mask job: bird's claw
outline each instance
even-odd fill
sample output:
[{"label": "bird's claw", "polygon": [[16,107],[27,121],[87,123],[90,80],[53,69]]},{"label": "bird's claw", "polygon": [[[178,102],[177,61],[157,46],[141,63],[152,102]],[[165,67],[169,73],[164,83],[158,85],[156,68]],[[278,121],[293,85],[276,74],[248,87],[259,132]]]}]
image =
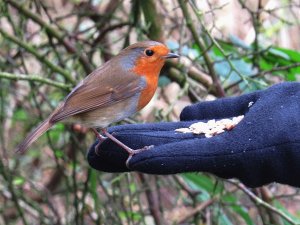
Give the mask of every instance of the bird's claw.
[{"label": "bird's claw", "polygon": [[98,156],[100,156],[99,150],[100,152],[100,146],[107,138],[108,137],[103,137],[102,135],[101,139],[98,139],[98,142],[94,149],[95,149],[95,154]]},{"label": "bird's claw", "polygon": [[134,150],[127,151],[129,154],[129,156],[126,161],[126,166],[129,170],[130,169],[129,164],[129,162],[133,156],[137,154],[150,149],[154,147],[154,145],[149,145],[151,146],[144,146],[143,148]]}]

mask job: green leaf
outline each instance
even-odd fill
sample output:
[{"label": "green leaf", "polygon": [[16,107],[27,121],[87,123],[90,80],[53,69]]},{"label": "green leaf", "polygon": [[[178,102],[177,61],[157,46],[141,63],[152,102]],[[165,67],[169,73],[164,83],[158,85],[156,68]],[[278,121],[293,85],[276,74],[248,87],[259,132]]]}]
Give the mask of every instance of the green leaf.
[{"label": "green leaf", "polygon": [[25,183],[25,179],[22,177],[15,177],[13,180],[13,185],[19,186],[24,184]]},{"label": "green leaf", "polygon": [[90,168],[88,169],[89,177],[89,191],[91,194],[94,201],[95,209],[100,212],[101,204],[98,191],[97,189],[99,185],[98,182],[97,177],[98,179],[99,172]]},{"label": "green leaf", "polygon": [[[239,74],[231,69],[229,62],[225,61],[221,61],[223,62],[219,62],[215,63],[214,68],[218,75],[222,77],[223,79],[227,81],[226,84],[223,85],[227,86],[228,85],[227,82],[230,84],[235,82],[241,79]],[[234,68],[243,76],[249,76],[253,74],[254,72],[251,64],[246,62],[242,59],[238,60],[232,60],[230,61]]]},{"label": "green leaf", "polygon": [[126,219],[131,218],[135,221],[138,221],[142,219],[142,215],[140,213],[129,211],[123,212],[125,211],[119,211],[118,213],[120,217],[121,218],[125,220]]},{"label": "green leaf", "polygon": [[65,129],[65,125],[61,123],[56,124],[53,128],[53,130],[52,128],[50,133],[49,131],[50,138],[57,142],[60,138],[63,133],[63,132]]},{"label": "green leaf", "polygon": [[246,43],[241,39],[237,36],[231,34],[229,37],[230,40],[235,46],[240,47],[244,49],[250,50],[252,49],[251,46]]},{"label": "green leaf", "polygon": [[130,182],[129,188],[131,193],[135,193],[137,190],[137,188],[136,183],[132,182],[131,184]]},{"label": "green leaf", "polygon": [[[300,218],[298,218],[290,213],[278,200],[274,200],[273,203],[274,206],[279,210],[283,212],[291,218],[295,223],[296,224],[300,224]],[[291,224],[289,223],[284,223],[287,224]],[[284,220],[283,220],[283,221],[287,222]]]},{"label": "green leaf", "polygon": [[225,213],[221,208],[215,207],[213,210],[213,215],[214,213],[213,217],[217,220],[214,224],[223,225],[233,225],[233,224]]},{"label": "green leaf", "polygon": [[240,216],[248,225],[252,225],[254,224],[251,218],[247,209],[241,205],[240,206],[239,198],[238,200],[237,196],[231,194],[227,194],[229,195],[222,196],[222,200],[229,204],[227,205],[230,205],[229,209],[230,209]]},{"label": "green leaf", "polygon": [[23,109],[19,109],[15,111],[13,117],[14,120],[20,121],[24,121],[28,119],[28,115],[26,111]]},{"label": "green leaf", "polygon": [[[228,54],[233,54],[237,53],[237,51],[238,49],[231,44],[229,44],[225,42],[219,42],[219,44],[224,52],[225,54],[230,55]],[[210,53],[211,53],[213,58],[216,57],[219,59],[225,59],[225,58],[223,54],[221,50],[220,52],[220,49],[214,45],[211,49]]]},{"label": "green leaf", "polygon": [[273,63],[271,63],[267,60],[265,58],[261,58],[259,61],[259,67],[263,70],[271,70],[273,67],[274,66]]},{"label": "green leaf", "polygon": [[[295,63],[299,63],[300,61],[300,52],[288,49],[276,47],[272,47],[265,52],[260,59],[259,64],[261,69],[266,70],[271,70],[275,69],[276,70],[276,67],[290,66],[294,64]],[[291,81],[296,81],[298,76],[300,75],[300,66],[296,67],[295,67],[284,70],[280,70],[276,71],[272,72],[273,75],[284,77],[286,80]]]},{"label": "green leaf", "polygon": [[285,54],[289,57],[290,61],[296,62],[300,62],[300,52],[293,50],[279,47],[275,47],[271,49],[277,49],[275,50],[280,51]]},{"label": "green leaf", "polygon": [[287,54],[283,51],[278,48],[270,48],[269,51],[271,54],[275,56],[280,57],[286,60],[290,60],[290,58],[288,54]]},{"label": "green leaf", "polygon": [[223,189],[224,188],[220,185],[215,186],[216,182],[213,178],[203,174],[187,173],[182,175],[184,179],[188,182],[191,187],[196,190],[204,191],[210,194],[216,194],[220,193]]},{"label": "green leaf", "polygon": [[64,156],[64,152],[62,150],[56,149],[58,150],[54,150],[54,153],[57,158],[62,158]]}]

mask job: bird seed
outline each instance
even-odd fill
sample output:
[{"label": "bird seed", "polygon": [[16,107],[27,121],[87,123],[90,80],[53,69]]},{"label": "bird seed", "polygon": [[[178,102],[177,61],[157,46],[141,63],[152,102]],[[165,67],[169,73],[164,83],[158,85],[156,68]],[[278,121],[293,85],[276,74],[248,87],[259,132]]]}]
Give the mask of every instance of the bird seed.
[{"label": "bird seed", "polygon": [[180,128],[175,130],[176,132],[185,133],[191,133],[201,135],[199,134],[204,134],[206,138],[209,138],[222,133],[226,131],[232,130],[244,117],[244,115],[239,115],[241,116],[234,117],[231,119],[227,118],[215,121],[217,120],[214,119],[210,120],[205,123],[206,122],[200,122],[194,123],[187,128]]}]

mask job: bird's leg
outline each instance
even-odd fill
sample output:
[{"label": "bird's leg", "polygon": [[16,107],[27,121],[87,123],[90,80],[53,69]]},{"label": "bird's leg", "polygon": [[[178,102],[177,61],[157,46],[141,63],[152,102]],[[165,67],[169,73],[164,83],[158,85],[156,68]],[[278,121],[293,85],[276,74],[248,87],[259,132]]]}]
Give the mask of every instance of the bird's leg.
[{"label": "bird's leg", "polygon": [[98,152],[100,150],[100,146],[106,138],[107,137],[105,137],[100,134],[99,133],[95,128],[91,128],[92,130],[95,134],[98,140],[98,143],[95,147],[95,152],[98,156],[99,155]]},{"label": "bird's leg", "polygon": [[146,150],[150,149],[154,147],[153,145],[149,146],[145,146],[145,147],[139,149],[135,149],[135,150],[129,147],[120,141],[108,132],[107,131],[106,129],[102,129],[102,133],[106,135],[105,136],[114,142],[126,151],[128,152],[129,156],[127,160],[126,161],[126,165],[128,169],[129,167],[129,162],[133,155],[137,154]]}]

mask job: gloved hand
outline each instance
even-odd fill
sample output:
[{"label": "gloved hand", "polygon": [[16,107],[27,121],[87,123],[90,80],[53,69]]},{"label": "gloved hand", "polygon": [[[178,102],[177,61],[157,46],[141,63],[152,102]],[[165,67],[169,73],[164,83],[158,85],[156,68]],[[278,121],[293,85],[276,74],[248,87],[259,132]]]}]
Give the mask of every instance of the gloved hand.
[{"label": "gloved hand", "polygon": [[[195,171],[209,172],[223,178],[237,178],[251,188],[272,182],[276,182],[300,186],[299,172],[300,168],[300,83],[294,82],[275,85],[263,91],[258,91],[237,97],[224,98],[213,101],[205,102],[186,107],[181,114],[181,122],[160,123],[129,125],[113,127],[109,130],[118,139],[133,149],[137,149],[149,145],[154,145],[155,147],[147,151],[134,155],[129,164],[131,170],[154,174],[170,174]],[[88,155],[88,161],[92,167],[98,170],[110,172],[123,172],[128,171],[125,162],[128,156],[125,151],[109,140],[100,145],[100,156],[96,155],[94,149],[96,142],[90,149]],[[220,119],[243,115],[244,119],[233,129],[208,139],[203,135],[187,134],[175,132],[176,128],[188,127],[192,124],[199,121],[206,122],[211,119]]]}]

